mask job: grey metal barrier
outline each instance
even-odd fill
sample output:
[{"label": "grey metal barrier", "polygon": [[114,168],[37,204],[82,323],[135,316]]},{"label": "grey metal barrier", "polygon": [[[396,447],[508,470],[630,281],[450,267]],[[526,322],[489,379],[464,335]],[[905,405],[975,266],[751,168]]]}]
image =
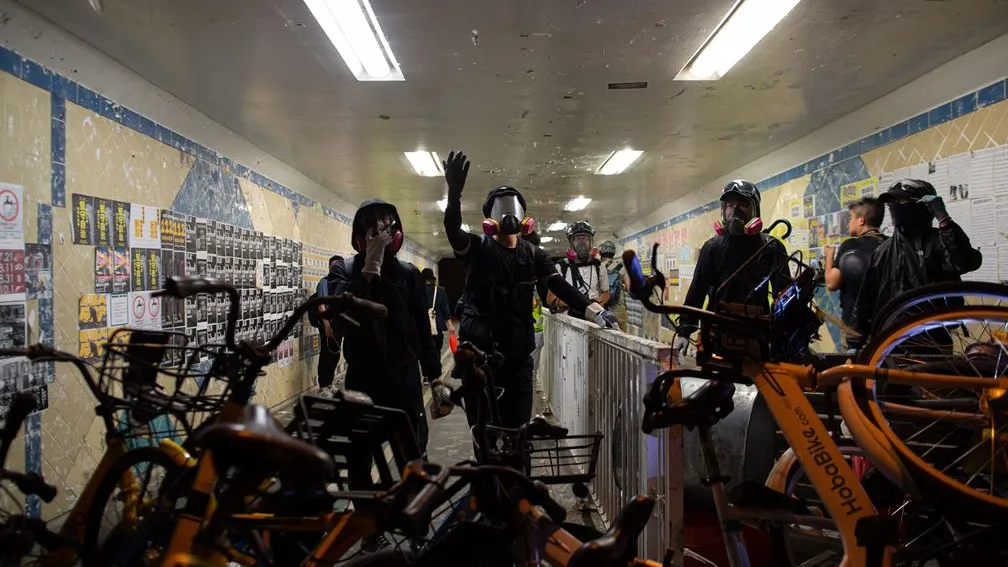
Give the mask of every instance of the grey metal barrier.
[{"label": "grey metal barrier", "polygon": [[643,395],[657,375],[670,365],[671,350],[667,345],[616,331],[602,330],[593,324],[564,315],[544,313],[544,344],[539,373],[542,388],[556,420],[574,435],[602,433],[603,437],[595,478],[589,487],[604,520],[609,523],[628,501],[640,493],[656,497],[655,514],[638,543],[638,554],[661,561],[668,549],[674,551],[674,565],[683,565],[682,435],[678,427],[646,435],[640,431]]}]

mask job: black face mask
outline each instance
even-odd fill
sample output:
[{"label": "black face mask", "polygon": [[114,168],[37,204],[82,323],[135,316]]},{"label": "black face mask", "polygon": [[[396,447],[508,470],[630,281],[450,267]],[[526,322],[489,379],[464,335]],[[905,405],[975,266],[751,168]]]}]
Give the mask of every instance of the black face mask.
[{"label": "black face mask", "polygon": [[725,227],[728,234],[734,236],[744,235],[745,231],[745,223],[746,221],[739,217],[734,215],[726,220]]},{"label": "black face mask", "polygon": [[899,204],[890,204],[889,208],[892,219],[893,225],[897,228],[903,231],[912,231],[930,227],[932,224],[933,217],[926,208],[916,203],[901,203]]}]

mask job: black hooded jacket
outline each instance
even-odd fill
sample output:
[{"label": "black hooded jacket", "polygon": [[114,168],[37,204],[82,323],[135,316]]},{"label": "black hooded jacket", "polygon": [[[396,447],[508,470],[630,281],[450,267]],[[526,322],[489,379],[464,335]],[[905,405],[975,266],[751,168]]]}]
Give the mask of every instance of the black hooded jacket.
[{"label": "black hooded jacket", "polygon": [[[389,310],[385,320],[360,319],[360,326],[345,325],[343,331],[343,352],[348,365],[346,379],[347,387],[369,393],[386,388],[391,384],[412,388],[412,384],[396,384],[414,374],[405,371],[409,366],[419,363],[424,377],[431,381],[441,376],[440,355],[430,331],[427,313],[425,283],[420,271],[412,264],[398,260],[392,253],[385,251],[381,277],[369,281],[362,274],[365,256],[362,250],[350,260],[340,283],[342,289],[358,297],[381,303]],[[359,218],[362,210],[370,206],[387,206],[398,220],[395,207],[375,198],[362,204],[354,218],[355,237],[359,236],[357,229],[362,227]]]},{"label": "black hooded jacket", "polygon": [[876,248],[864,276],[852,317],[852,327],[866,337],[873,329],[875,314],[891,300],[905,292],[928,284],[961,280],[961,275],[978,269],[982,263],[982,256],[979,250],[972,248],[969,238],[957,223],[950,221],[942,228],[928,226],[915,231],[894,230],[894,235]]}]

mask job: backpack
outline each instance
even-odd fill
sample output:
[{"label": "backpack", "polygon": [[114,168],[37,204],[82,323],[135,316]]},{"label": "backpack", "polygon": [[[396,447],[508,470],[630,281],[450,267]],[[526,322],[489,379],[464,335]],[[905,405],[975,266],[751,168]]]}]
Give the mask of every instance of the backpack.
[{"label": "backpack", "polygon": [[[310,300],[320,296],[319,291],[321,289],[323,297],[333,295],[339,291],[337,286],[333,286],[332,290],[329,289],[329,283],[327,278],[323,277],[320,281],[314,293],[308,298]],[[317,309],[310,309],[307,313],[309,324],[320,329],[322,328],[322,320]]]},{"label": "backpack", "polygon": [[620,272],[623,266],[622,262],[618,262],[612,269],[608,270],[608,280],[610,296],[609,303],[611,305],[615,305],[620,301],[622,289],[622,280]]},{"label": "backpack", "polygon": [[[579,291],[581,286],[584,286],[585,288],[590,290],[590,288],[584,281],[579,269],[577,269],[572,272],[572,286]],[[561,276],[566,281],[567,272],[570,267],[570,262],[565,259],[561,261]],[[600,282],[602,281],[601,274],[601,263],[595,259],[590,262],[596,267],[596,276]]]}]

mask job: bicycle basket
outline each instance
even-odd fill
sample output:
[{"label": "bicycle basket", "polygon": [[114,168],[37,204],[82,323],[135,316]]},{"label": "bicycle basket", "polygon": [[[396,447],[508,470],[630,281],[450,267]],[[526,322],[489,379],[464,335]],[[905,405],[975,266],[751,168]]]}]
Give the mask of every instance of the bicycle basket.
[{"label": "bicycle basket", "polygon": [[335,483],[341,487],[356,490],[386,490],[400,480],[402,472],[410,462],[421,457],[418,443],[407,414],[402,410],[374,405],[368,397],[356,392],[338,391],[333,398],[308,395],[301,396],[293,419],[285,430],[294,437],[313,444],[333,457],[336,467]]},{"label": "bicycle basket", "polygon": [[526,438],[523,446],[519,446],[518,430],[486,426],[486,441],[489,445],[490,454],[501,464],[522,470],[529,477],[547,484],[586,483],[594,478],[603,434],[569,435],[562,437],[546,437]]},{"label": "bicycle basket", "polygon": [[184,333],[130,329],[118,329],[109,336],[93,390],[101,406],[112,413],[118,432],[129,439],[148,437],[154,443],[164,438],[179,439],[190,434],[195,426],[218,411],[230,392],[231,383],[227,376],[219,376],[211,363],[224,352],[224,347],[216,345],[188,345]]}]

